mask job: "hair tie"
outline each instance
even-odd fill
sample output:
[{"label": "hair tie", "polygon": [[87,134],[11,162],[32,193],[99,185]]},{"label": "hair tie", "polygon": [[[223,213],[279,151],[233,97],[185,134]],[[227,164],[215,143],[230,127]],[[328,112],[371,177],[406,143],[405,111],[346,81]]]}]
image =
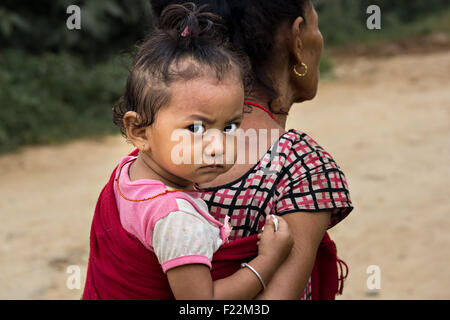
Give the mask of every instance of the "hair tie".
[{"label": "hair tie", "polygon": [[187,37],[189,34],[189,28],[190,27],[186,26],[181,34],[181,37]]}]

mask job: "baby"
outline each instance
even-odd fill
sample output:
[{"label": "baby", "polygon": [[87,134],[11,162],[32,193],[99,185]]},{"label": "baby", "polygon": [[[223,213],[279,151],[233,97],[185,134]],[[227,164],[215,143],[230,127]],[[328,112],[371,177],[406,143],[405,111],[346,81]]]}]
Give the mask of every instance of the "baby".
[{"label": "baby", "polygon": [[[213,281],[210,272],[212,256],[226,242],[230,229],[227,218],[222,223],[212,217],[205,202],[199,198],[195,185],[208,182],[230,169],[236,157],[235,142],[237,130],[243,117],[245,64],[240,57],[230,46],[225,36],[225,28],[220,18],[197,7],[191,3],[168,6],[161,15],[160,24],[150,35],[138,52],[128,79],[124,97],[114,109],[114,120],[131,143],[139,149],[139,156],[127,156],[121,160],[116,171],[114,193],[122,226],[156,256],[176,299],[252,299],[266,287],[277,269],[289,254],[293,243],[287,224],[281,217],[267,217],[265,230],[259,235],[258,255],[229,277]],[[184,137],[182,144],[173,136]]]}]

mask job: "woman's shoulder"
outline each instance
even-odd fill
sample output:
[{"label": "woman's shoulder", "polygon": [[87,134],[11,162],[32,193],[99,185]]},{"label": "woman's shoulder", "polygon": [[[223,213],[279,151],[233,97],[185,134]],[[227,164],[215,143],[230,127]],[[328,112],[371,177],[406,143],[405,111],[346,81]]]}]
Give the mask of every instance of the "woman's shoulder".
[{"label": "woman's shoulder", "polygon": [[294,178],[299,175],[304,175],[313,172],[318,168],[327,169],[340,169],[338,165],[330,154],[310,136],[304,132],[295,129],[291,129],[282,135],[278,140],[261,160],[259,165],[263,168],[269,168],[273,173],[284,174],[288,173],[290,178]]},{"label": "woman's shoulder", "polygon": [[291,129],[281,136],[278,142],[278,152],[285,154],[293,154],[294,158],[304,157],[306,155],[313,153],[317,153],[317,156],[322,157],[333,160],[332,156],[319,144],[319,143],[306,133],[295,129]]},{"label": "woman's shoulder", "polygon": [[290,130],[280,140],[278,144],[279,156],[278,161],[282,163],[282,167],[279,171],[279,176],[275,186],[276,202],[276,212],[279,215],[300,211],[329,211],[332,213],[330,222],[328,228],[330,228],[346,217],[353,209],[346,177],[331,155],[311,137],[305,133],[297,130]]}]

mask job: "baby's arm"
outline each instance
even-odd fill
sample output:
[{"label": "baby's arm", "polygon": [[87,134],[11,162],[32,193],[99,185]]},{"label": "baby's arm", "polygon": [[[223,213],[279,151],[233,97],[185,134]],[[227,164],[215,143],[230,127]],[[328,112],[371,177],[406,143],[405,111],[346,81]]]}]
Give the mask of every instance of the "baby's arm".
[{"label": "baby's arm", "polygon": [[[212,280],[209,268],[205,265],[199,264],[187,264],[168,270],[167,275],[172,291],[176,299],[198,299],[207,300],[211,299],[222,300],[232,299],[239,300],[253,299],[263,288],[261,283],[257,276],[248,268],[242,268],[229,277],[215,281]],[[263,280],[266,285],[268,284],[277,269],[289,254],[293,242],[286,222],[282,219],[278,217],[278,231],[274,233],[274,227],[272,219],[267,218],[264,232],[260,238],[259,251],[259,255],[248,263],[256,270]]]}]

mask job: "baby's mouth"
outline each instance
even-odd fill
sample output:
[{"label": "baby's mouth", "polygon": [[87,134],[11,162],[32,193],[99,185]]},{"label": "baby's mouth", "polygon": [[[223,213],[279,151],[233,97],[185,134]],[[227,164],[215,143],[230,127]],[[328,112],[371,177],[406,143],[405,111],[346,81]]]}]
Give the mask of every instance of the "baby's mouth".
[{"label": "baby's mouth", "polygon": [[221,169],[225,166],[217,164],[211,164],[213,165],[209,165],[200,167],[200,169]]}]

